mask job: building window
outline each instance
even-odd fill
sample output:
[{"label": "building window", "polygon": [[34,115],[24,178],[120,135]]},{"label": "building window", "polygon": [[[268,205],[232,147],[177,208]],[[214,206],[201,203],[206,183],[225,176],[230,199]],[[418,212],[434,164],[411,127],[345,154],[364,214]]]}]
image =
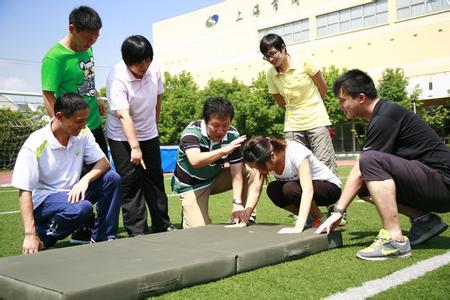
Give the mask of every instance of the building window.
[{"label": "building window", "polygon": [[397,0],[397,15],[398,19],[402,19],[407,18],[424,15],[430,13],[443,10],[450,9],[450,1],[446,0]]},{"label": "building window", "polygon": [[381,0],[357,6],[321,15],[317,16],[317,35],[320,37],[335,34],[342,32],[346,32],[389,22],[388,21],[388,9],[387,0]]},{"label": "building window", "polygon": [[274,33],[282,37],[286,44],[291,44],[297,42],[304,41],[309,39],[309,19],[304,19],[302,20],[296,21],[276,26],[264,29],[258,30],[259,40],[267,34]]}]

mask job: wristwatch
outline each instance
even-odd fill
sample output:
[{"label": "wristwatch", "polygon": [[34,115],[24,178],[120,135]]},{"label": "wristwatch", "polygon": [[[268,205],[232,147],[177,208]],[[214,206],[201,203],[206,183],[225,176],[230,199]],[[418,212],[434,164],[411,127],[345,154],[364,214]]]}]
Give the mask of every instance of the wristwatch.
[{"label": "wristwatch", "polygon": [[242,205],[242,201],[240,199],[236,199],[234,197],[232,203],[236,205]]},{"label": "wristwatch", "polygon": [[339,214],[344,215],[345,212],[346,214],[346,209],[344,209],[338,208],[336,203],[331,205],[328,208],[328,210],[329,214],[334,213],[341,213]]}]

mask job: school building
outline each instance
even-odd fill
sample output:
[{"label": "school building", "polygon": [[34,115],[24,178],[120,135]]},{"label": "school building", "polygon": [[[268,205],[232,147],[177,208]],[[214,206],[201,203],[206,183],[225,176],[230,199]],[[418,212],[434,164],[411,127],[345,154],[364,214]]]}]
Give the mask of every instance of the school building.
[{"label": "school building", "polygon": [[409,81],[409,90],[418,85],[422,91],[420,97],[426,104],[450,103],[450,0],[359,0],[226,0],[217,4],[158,22],[153,24],[153,40],[156,58],[159,62],[162,70],[175,74],[185,70],[190,72],[201,87],[211,78],[222,78],[230,81],[234,76],[247,84],[270,65],[262,59],[259,49],[259,40],[267,33],[276,33],[282,36],[286,43],[288,51],[293,57],[298,53],[305,53],[314,56],[323,67],[334,65],[339,68],[359,68],[365,70],[376,80],[380,78],[381,72],[387,68],[402,68]]}]

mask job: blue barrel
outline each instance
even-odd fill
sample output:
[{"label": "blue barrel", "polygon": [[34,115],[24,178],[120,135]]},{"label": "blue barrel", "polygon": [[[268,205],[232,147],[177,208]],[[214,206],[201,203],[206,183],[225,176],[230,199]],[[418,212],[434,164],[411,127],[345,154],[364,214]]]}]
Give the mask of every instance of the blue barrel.
[{"label": "blue barrel", "polygon": [[[178,146],[160,146],[161,163],[161,167],[162,167],[164,173],[171,173],[175,171],[177,152]],[[110,164],[112,169],[115,170],[115,167],[110,150],[108,153]]]},{"label": "blue barrel", "polygon": [[160,146],[161,160],[161,165],[164,173],[171,173],[175,170],[177,154],[178,146]]}]

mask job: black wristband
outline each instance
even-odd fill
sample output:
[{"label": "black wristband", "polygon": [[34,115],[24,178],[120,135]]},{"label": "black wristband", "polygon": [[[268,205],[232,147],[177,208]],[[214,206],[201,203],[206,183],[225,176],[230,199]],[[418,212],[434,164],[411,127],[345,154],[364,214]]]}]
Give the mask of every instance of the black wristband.
[{"label": "black wristband", "polygon": [[339,214],[344,215],[346,213],[346,209],[342,209],[338,208],[336,203],[331,205],[328,208],[328,210],[329,214],[334,213],[341,213]]},{"label": "black wristband", "polygon": [[233,199],[232,203],[238,205],[242,205],[242,201],[237,199]]}]

